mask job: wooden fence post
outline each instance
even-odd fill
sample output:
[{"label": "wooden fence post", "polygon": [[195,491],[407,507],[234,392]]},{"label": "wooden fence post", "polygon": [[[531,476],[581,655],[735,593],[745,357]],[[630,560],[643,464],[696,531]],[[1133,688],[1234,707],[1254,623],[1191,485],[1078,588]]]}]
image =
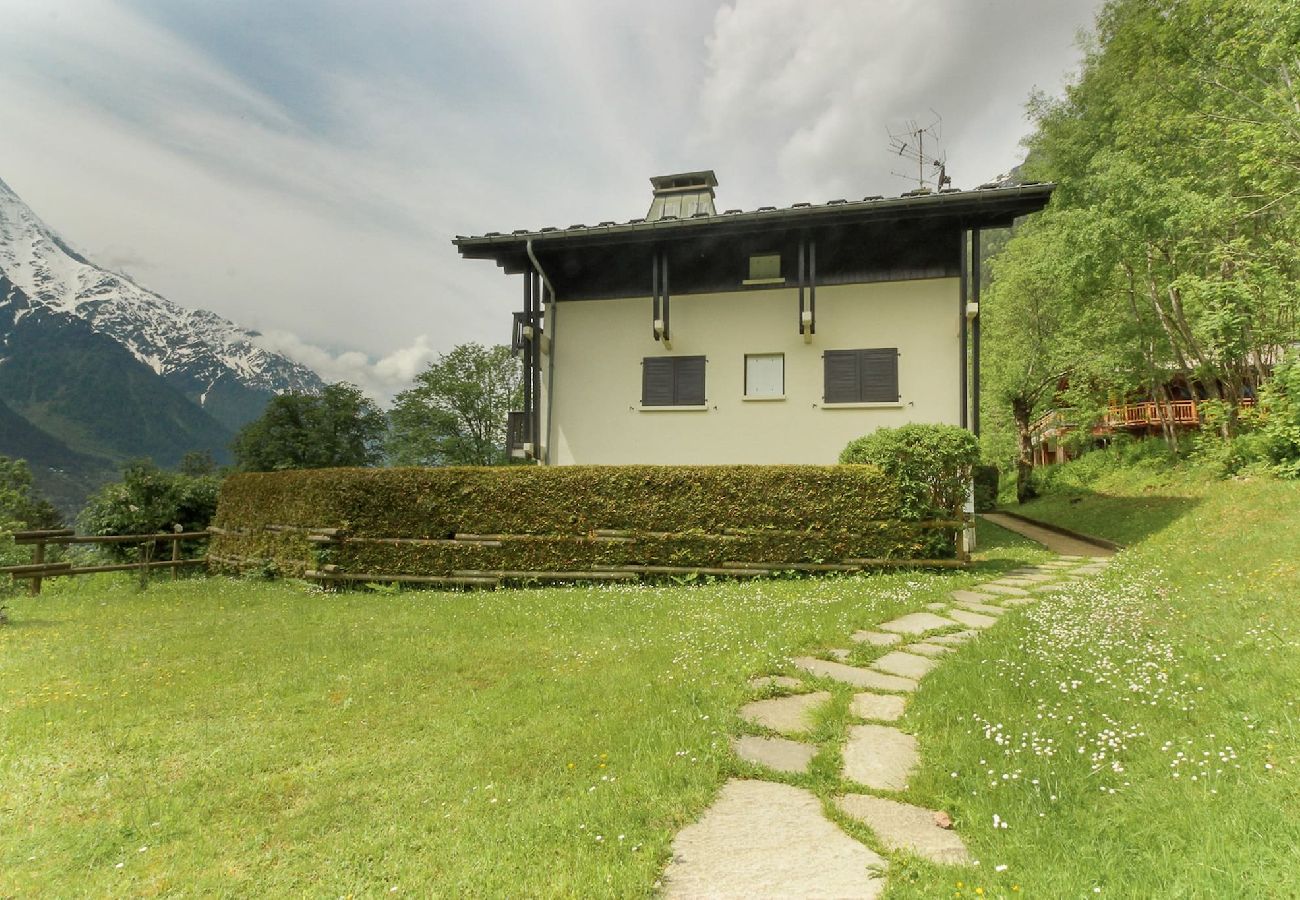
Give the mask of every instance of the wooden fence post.
[{"label": "wooden fence post", "polygon": [[[45,542],[39,541],[33,545],[32,564],[41,564],[45,562]],[[41,591],[42,579],[39,575],[30,579],[30,585],[29,589],[30,595],[34,596],[39,595]]]},{"label": "wooden fence post", "polygon": [[180,540],[176,538],[171,539],[172,550],[171,557],[173,564],[170,569],[172,580],[177,580],[178,576],[178,565],[180,558]]}]

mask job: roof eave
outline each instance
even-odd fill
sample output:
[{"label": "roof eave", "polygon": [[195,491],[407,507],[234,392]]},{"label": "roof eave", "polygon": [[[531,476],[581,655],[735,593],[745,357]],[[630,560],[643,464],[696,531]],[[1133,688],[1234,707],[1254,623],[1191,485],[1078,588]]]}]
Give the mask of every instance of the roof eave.
[{"label": "roof eave", "polygon": [[981,218],[1006,221],[1044,208],[1056,184],[1044,183],[1025,185],[790,208],[618,224],[455,238],[452,242],[464,258],[493,259],[521,251],[530,239],[535,246],[570,247],[608,243],[637,242],[667,237],[686,238],[707,229],[725,233],[777,225],[810,226],[824,223],[943,216]]}]

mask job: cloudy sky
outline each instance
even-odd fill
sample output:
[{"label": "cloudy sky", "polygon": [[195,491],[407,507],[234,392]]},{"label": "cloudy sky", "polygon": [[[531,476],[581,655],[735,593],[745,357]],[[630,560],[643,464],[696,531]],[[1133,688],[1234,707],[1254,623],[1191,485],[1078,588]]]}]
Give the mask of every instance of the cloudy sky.
[{"label": "cloudy sky", "polygon": [[1025,100],[1034,88],[1056,94],[1078,63],[1077,33],[1092,23],[1094,0],[542,0],[0,0],[0,176],[81,252],[186,306],[208,308],[265,334],[268,344],[315,367],[327,378],[354,380],[382,398],[401,388],[436,354],[464,341],[503,342],[521,288],[489,262],[460,260],[450,243],[452,236],[642,216],[650,204],[649,175],[715,168],[720,209],[904,192],[904,165],[888,151],[889,129],[942,116],[942,141],[955,187],[973,187],[1020,162]]}]

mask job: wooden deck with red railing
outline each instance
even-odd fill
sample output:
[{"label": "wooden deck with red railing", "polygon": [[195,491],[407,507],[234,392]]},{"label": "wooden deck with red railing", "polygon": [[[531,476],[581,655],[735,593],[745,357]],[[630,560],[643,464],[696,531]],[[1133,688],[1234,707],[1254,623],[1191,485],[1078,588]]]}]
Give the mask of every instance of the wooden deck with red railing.
[{"label": "wooden deck with red railing", "polygon": [[[1158,428],[1167,422],[1186,428],[1199,427],[1203,421],[1200,404],[1206,401],[1188,400],[1169,401],[1143,401],[1110,405],[1101,419],[1090,427],[1093,436],[1103,436],[1119,429],[1145,429]],[[1055,440],[1079,428],[1073,409],[1054,409],[1047,411],[1034,420],[1029,429],[1034,453],[1035,464],[1046,464],[1068,458]],[[1239,401],[1239,407],[1255,406],[1254,398],[1244,398]]]}]

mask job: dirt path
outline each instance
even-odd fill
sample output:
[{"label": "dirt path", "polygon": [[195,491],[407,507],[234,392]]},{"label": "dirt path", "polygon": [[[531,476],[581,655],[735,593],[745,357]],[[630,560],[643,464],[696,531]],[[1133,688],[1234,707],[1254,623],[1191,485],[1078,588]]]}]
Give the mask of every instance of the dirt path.
[{"label": "dirt path", "polygon": [[1050,551],[1064,555],[1072,555],[1090,557],[1113,556],[1114,550],[1097,543],[1065,535],[1047,528],[1001,513],[990,512],[979,514],[987,521],[1028,538],[1046,546]]}]

